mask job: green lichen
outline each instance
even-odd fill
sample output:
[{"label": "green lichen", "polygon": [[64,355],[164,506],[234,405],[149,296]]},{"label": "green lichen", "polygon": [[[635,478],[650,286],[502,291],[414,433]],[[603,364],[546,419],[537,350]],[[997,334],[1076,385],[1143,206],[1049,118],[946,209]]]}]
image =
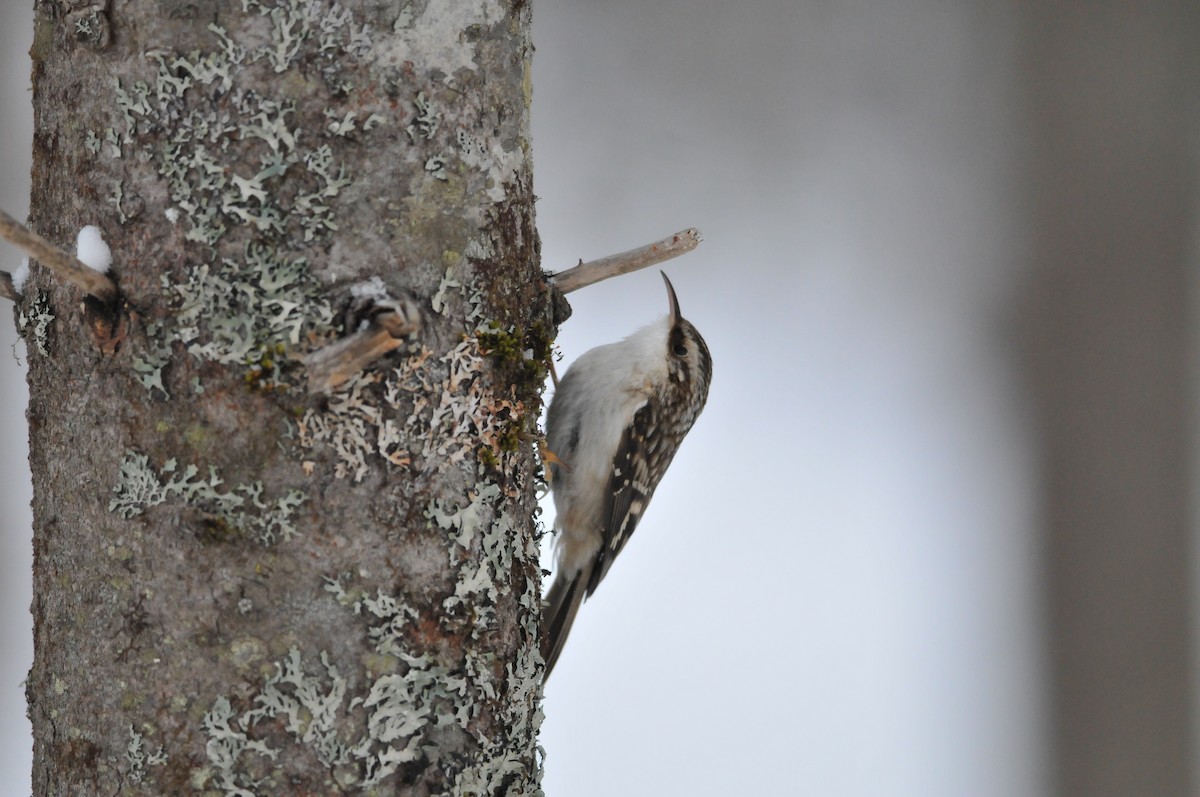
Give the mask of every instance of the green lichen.
[{"label": "green lichen", "polygon": [[[541,324],[535,324],[527,330],[513,326],[504,328],[493,322],[476,332],[481,351],[490,359],[499,371],[498,381],[513,386],[517,392],[539,394],[548,376],[553,349],[552,340]],[[480,447],[479,460],[484,466],[494,470],[499,466],[499,454],[517,452],[526,443],[539,437],[536,425],[536,413],[526,412],[520,403],[514,403],[511,408],[500,408],[494,420],[495,433],[489,441],[489,447]]]},{"label": "green lichen", "polygon": [[476,330],[481,349],[500,368],[502,379],[523,392],[539,393],[548,376],[553,353],[553,337],[543,324],[535,323],[528,328],[510,325],[505,327],[494,320]]},{"label": "green lichen", "polygon": [[196,448],[207,447],[210,443],[212,439],[208,427],[200,424],[196,424],[188,427],[184,432],[184,440],[191,447]]},{"label": "green lichen", "polygon": [[491,448],[485,447],[481,447],[476,450],[477,459],[482,466],[490,470],[494,470],[499,467],[500,461],[495,452]]},{"label": "green lichen", "polygon": [[502,452],[509,453],[515,452],[519,449],[521,444],[526,438],[520,424],[520,419],[514,419],[504,426],[496,437],[496,444]]},{"label": "green lichen", "polygon": [[524,337],[513,326],[503,330],[493,321],[486,329],[482,329],[477,333],[479,338],[480,346],[484,353],[496,360],[500,365],[511,366],[520,364],[525,358],[525,350]]}]

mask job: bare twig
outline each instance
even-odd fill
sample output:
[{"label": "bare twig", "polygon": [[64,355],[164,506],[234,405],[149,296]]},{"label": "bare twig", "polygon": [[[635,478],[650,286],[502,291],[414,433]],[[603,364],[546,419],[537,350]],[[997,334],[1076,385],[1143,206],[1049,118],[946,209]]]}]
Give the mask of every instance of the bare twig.
[{"label": "bare twig", "polygon": [[11,274],[0,270],[0,297],[15,302],[20,301],[20,296],[17,292],[13,284]]},{"label": "bare twig", "polygon": [[308,370],[308,389],[310,394],[330,391],[347,381],[378,358],[402,345],[405,338],[421,329],[421,318],[416,304],[406,298],[402,301],[388,301],[391,308],[374,316],[367,326],[330,345],[306,355],[303,361]]},{"label": "bare twig", "polygon": [[564,294],[586,287],[600,281],[651,266],[693,250],[701,240],[699,231],[694,228],[688,228],[660,241],[618,254],[583,263],[551,276],[552,283]]},{"label": "bare twig", "polygon": [[27,228],[0,209],[0,237],[17,246],[61,278],[102,302],[111,302],[117,298],[117,287],[107,275],[89,268],[76,258]]}]

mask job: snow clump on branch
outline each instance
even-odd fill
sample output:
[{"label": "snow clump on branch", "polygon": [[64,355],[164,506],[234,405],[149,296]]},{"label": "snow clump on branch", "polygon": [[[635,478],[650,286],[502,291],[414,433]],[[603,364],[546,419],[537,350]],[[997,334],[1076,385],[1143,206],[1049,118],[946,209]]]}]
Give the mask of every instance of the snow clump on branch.
[{"label": "snow clump on branch", "polygon": [[76,244],[76,256],[83,264],[100,273],[106,273],[110,270],[112,263],[112,256],[110,248],[104,240],[100,228],[88,224],[79,231]]},{"label": "snow clump on branch", "polygon": [[18,295],[23,295],[25,285],[30,275],[30,259],[25,257],[18,268],[11,273],[11,280],[13,288]]}]

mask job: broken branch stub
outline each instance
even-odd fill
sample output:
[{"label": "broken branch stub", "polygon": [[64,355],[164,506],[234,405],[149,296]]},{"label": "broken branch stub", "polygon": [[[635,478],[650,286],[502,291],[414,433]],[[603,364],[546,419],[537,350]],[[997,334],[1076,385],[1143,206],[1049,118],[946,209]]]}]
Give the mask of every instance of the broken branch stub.
[{"label": "broken branch stub", "polygon": [[550,276],[550,281],[561,293],[565,294],[610,278],[645,268],[673,258],[695,249],[701,241],[700,232],[694,228],[689,228],[656,242],[624,252],[584,263]]},{"label": "broken branch stub", "polygon": [[407,297],[376,301],[370,318],[358,329],[345,337],[301,358],[308,371],[308,392],[314,394],[331,391],[355,376],[377,359],[401,346],[406,338],[420,330],[422,323],[419,309],[414,301]]},{"label": "broken branch stub", "polygon": [[115,283],[107,274],[91,269],[78,259],[26,227],[0,209],[0,237],[18,247],[62,279],[103,303],[110,304],[116,300],[118,293]]}]

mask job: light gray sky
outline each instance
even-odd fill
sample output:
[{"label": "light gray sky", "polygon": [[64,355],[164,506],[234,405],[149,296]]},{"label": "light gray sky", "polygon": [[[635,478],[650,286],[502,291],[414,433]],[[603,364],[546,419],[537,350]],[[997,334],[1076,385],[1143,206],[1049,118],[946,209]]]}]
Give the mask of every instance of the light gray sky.
[{"label": "light gray sky", "polygon": [[[27,401],[23,343],[18,343],[10,303],[0,300],[0,347],[0,507],[0,607],[0,692],[0,761],[0,792],[9,797],[19,797],[30,794],[32,740],[26,715],[23,683],[32,662],[32,623],[29,609],[32,598],[31,491],[28,469],[27,429],[24,412]],[[32,39],[32,4],[11,2],[0,5],[0,207],[21,220],[27,215],[32,133],[32,113],[29,88],[30,65],[28,52]],[[19,252],[0,242],[0,269],[11,272],[20,262]]]},{"label": "light gray sky", "polygon": [[[684,311],[706,337],[715,359],[711,398],[630,544],[581,614],[545,696],[546,793],[578,797],[779,793],[874,797],[1040,797],[1048,793],[1039,665],[1031,435],[1001,316],[1022,275],[1012,18],[949,0],[894,4],[861,1],[724,3],[677,0],[564,0],[535,6],[534,153],[544,268],[555,270],[698,226],[706,239],[697,252],[666,265]],[[29,527],[22,368],[8,355],[13,325],[0,313],[0,413],[5,511],[0,521],[3,656],[0,672],[0,779],[14,796],[28,793],[29,746],[21,685],[29,664]],[[0,6],[3,82],[0,86],[0,206],[20,217],[27,209],[29,4]],[[559,338],[565,366],[587,348],[624,336],[667,309],[659,276],[648,270],[572,294],[574,314]],[[0,268],[15,268],[19,256],[0,247]]]},{"label": "light gray sky", "polygon": [[[762,2],[747,4],[613,1],[538,4],[535,15],[535,187],[545,267],[553,270],[697,225],[707,239],[697,252],[667,265],[684,312],[706,336],[715,360],[711,398],[629,546],[581,615],[546,692],[547,793],[577,795],[831,794],[846,797],[1007,797],[1046,794],[1038,656],[1030,437],[999,316],[1020,278],[1019,211],[1011,178],[1016,152],[1012,19],[964,3]],[[574,315],[558,339],[567,362],[589,347],[620,337],[666,310],[658,275],[646,271],[572,295]]]}]

